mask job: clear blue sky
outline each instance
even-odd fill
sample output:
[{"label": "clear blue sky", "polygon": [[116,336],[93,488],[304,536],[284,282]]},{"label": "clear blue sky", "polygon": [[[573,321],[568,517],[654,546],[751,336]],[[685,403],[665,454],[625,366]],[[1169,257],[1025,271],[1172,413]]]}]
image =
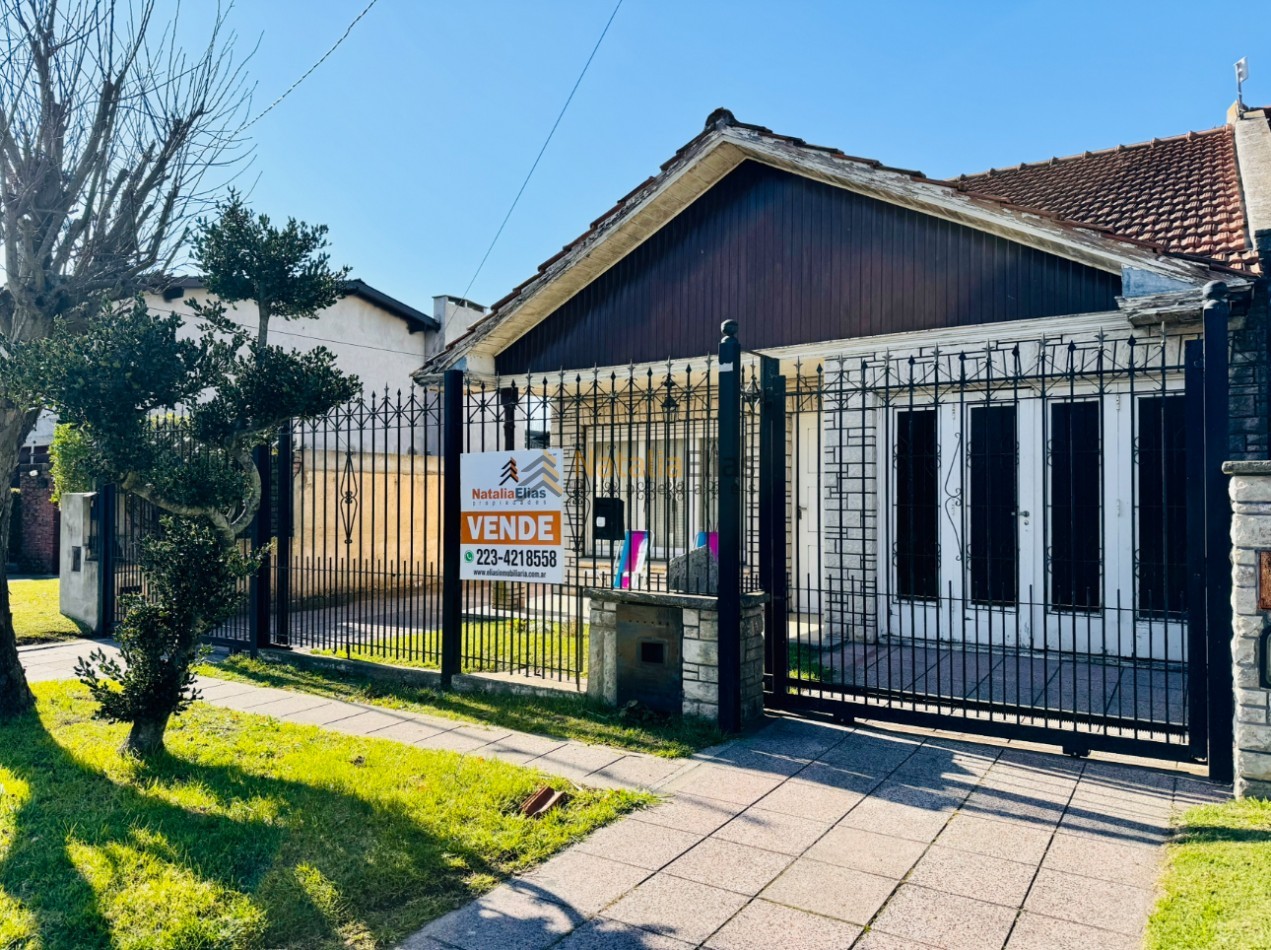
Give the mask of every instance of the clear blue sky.
[{"label": "clear blue sky", "polygon": [[[487,304],[502,296],[694,136],[713,107],[726,106],[743,120],[940,178],[1220,125],[1235,94],[1233,62],[1248,55],[1251,74],[1245,101],[1271,105],[1271,17],[1253,15],[1257,5],[1232,5],[1228,21],[1197,2],[870,3],[731,0],[626,0],[506,231],[469,296]],[[612,8],[612,0],[465,1],[380,0],[337,52],[295,92],[255,127],[251,201],[259,210],[330,225],[334,258],[376,287],[426,310],[434,293],[462,294]],[[277,96],[331,45],[367,0],[243,0],[230,16],[244,46],[261,39],[251,70],[259,109]]]}]

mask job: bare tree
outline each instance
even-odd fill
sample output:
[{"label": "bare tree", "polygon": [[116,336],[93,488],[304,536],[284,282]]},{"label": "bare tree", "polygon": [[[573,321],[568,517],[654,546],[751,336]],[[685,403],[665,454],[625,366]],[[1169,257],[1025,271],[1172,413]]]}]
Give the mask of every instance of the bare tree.
[{"label": "bare tree", "polygon": [[[57,324],[80,331],[106,311],[102,304],[162,286],[194,216],[209,204],[213,170],[226,169],[241,156],[247,95],[242,62],[234,58],[234,38],[219,7],[198,50],[183,49],[179,13],[162,20],[156,16],[156,0],[0,0],[5,26],[0,42],[0,249],[4,286],[0,293],[0,339],[27,342],[47,337]],[[17,653],[5,572],[0,557],[0,719],[28,709],[33,701]],[[11,472],[36,415],[0,400],[0,473]],[[0,501],[0,551],[7,550],[12,508],[8,492]]]}]

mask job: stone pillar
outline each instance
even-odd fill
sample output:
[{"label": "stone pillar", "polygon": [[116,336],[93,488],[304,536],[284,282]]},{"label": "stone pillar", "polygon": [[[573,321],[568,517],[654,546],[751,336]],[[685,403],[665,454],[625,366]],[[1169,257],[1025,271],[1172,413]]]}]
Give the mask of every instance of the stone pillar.
[{"label": "stone pillar", "polygon": [[1232,596],[1233,633],[1232,648],[1235,697],[1234,737],[1235,749],[1235,786],[1237,795],[1271,798],[1271,690],[1264,685],[1266,660],[1260,642],[1264,630],[1271,622],[1271,609],[1259,609],[1259,590],[1261,582],[1264,599],[1271,596],[1271,578],[1260,581],[1260,551],[1271,551],[1271,461],[1226,462],[1223,471],[1230,476],[1229,491],[1233,509],[1231,558],[1233,575]]},{"label": "stone pillar", "polygon": [[[614,706],[629,692],[622,679],[629,674],[618,660],[623,651],[620,636],[639,635],[630,619],[635,612],[623,610],[626,605],[670,608],[678,612],[680,641],[679,670],[682,691],[680,710],[683,715],[719,721],[718,617],[717,598],[696,595],[625,590],[593,589],[586,592],[590,600],[588,690],[590,696]],[[763,712],[764,614],[765,594],[742,594],[741,599],[741,712],[743,724],[759,719]]]}]

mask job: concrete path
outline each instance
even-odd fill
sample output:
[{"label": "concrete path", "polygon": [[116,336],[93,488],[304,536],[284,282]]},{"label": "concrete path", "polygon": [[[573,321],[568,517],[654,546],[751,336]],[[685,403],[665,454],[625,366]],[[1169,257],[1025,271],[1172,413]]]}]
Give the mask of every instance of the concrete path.
[{"label": "concrete path", "polygon": [[[287,722],[309,724],[352,735],[390,739],[426,749],[446,749],[521,765],[528,765],[581,784],[602,787],[655,790],[682,771],[695,765],[689,760],[675,760],[423,714],[340,701],[314,695],[200,676],[197,683],[204,701],[225,708],[271,716]],[[77,658],[99,647],[112,654],[118,652],[109,644],[78,641],[54,645],[24,648],[20,651],[29,681],[73,679]]]},{"label": "concrete path", "polygon": [[[858,950],[1130,950],[1139,947],[1173,813],[1230,793],[1176,768],[1153,769],[1106,761],[1078,760],[1015,746],[940,737],[888,728],[840,727],[780,717],[753,735],[678,762],[211,679],[203,684],[209,703],[435,748],[451,748],[530,765],[589,784],[655,788],[668,800],[619,822],[425,928],[403,944],[404,950],[514,950],[616,948],[745,950],[847,948]],[[66,678],[84,643],[22,652],[32,679]]]}]

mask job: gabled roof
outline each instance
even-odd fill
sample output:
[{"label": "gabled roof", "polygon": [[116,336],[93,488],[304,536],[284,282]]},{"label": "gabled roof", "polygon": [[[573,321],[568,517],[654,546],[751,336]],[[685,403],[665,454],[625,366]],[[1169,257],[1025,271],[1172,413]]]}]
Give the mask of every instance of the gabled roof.
[{"label": "gabled roof", "polygon": [[[376,289],[360,279],[351,279],[343,282],[342,288],[344,295],[357,297],[375,306],[404,321],[407,325],[410,333],[440,331],[441,324],[432,316],[416,309],[395,298]],[[204,285],[202,279],[197,277],[181,277],[173,280],[168,286],[174,291],[182,291],[192,289],[202,289]],[[180,297],[182,293],[172,293],[172,297]]]},{"label": "gabled roof", "polygon": [[738,122],[729,110],[717,109],[708,117],[705,130],[681,148],[658,171],[594,221],[586,231],[539,266],[537,273],[494,304],[488,315],[421,369],[421,377],[455,364],[464,356],[491,357],[503,350],[655,232],[745,160],[757,161],[792,173],[984,231],[1117,275],[1127,267],[1147,271],[1191,285],[1233,272],[1222,263],[1197,256],[1168,252],[1165,247],[1137,237],[1115,234],[1105,226],[1069,220],[1059,214],[964,190],[958,184],[926,177],[921,172],[889,167],[875,160],[855,157],[759,126]]},{"label": "gabled roof", "polygon": [[1065,218],[1102,226],[1116,233],[1148,241],[1174,252],[1211,258],[1237,268],[1256,269],[1257,255],[1248,238],[1233,131],[1229,125],[1215,129],[1093,152],[959,177],[954,183],[963,190],[1053,212]]}]

